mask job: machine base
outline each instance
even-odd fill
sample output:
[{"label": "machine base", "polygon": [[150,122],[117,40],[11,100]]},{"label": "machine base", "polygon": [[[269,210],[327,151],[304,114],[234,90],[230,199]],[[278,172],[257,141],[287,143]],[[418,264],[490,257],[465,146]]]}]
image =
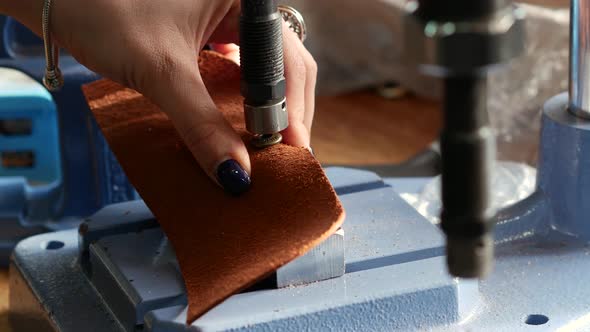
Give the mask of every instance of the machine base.
[{"label": "machine base", "polygon": [[[90,278],[81,265],[78,234],[73,230],[35,236],[19,243],[11,262],[11,314],[17,328],[32,322],[60,331],[96,330],[101,331],[322,331],[326,330],[353,331],[405,331],[420,330],[443,331],[553,331],[560,327],[569,327],[590,321],[590,287],[586,287],[583,277],[590,267],[590,250],[584,242],[551,231],[546,200],[539,192],[502,212],[496,233],[498,258],[494,272],[489,279],[482,282],[454,279],[446,273],[442,233],[404,201],[397,193],[420,190],[430,179],[411,179],[383,181],[371,172],[334,168],[326,170],[347,211],[347,219],[344,223],[346,274],[341,277],[299,286],[278,289],[259,287],[233,296],[207,313],[189,326],[185,325],[186,303],[182,279],[175,265],[174,256],[159,251],[145,252],[145,242],[155,241],[158,228],[147,228],[132,235],[117,235],[101,238],[102,245],[127,248],[125,252],[111,252],[110,264],[92,262],[91,265],[108,267],[100,272],[95,271]],[[125,292],[105,295],[101,283],[108,278],[122,279],[121,273],[134,276]],[[127,214],[149,213],[137,206],[137,210]]]}]

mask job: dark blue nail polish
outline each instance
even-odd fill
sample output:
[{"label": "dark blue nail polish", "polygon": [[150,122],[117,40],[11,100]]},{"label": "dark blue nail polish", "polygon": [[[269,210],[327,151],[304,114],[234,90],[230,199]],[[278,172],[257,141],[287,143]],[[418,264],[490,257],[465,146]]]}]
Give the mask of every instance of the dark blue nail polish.
[{"label": "dark blue nail polish", "polygon": [[251,184],[251,180],[249,175],[244,170],[236,160],[230,159],[220,164],[217,169],[217,177],[218,181],[223,188],[229,193],[235,196],[241,195],[243,193],[249,190]]}]

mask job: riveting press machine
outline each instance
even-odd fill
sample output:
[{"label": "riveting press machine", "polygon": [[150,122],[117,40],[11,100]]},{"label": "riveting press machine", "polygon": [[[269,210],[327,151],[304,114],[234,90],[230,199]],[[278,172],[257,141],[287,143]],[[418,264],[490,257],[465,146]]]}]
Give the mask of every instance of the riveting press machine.
[{"label": "riveting press machine", "polygon": [[[73,220],[92,210],[77,211],[56,231],[28,237],[17,245],[10,261],[10,309],[15,326],[32,329],[42,327],[60,331],[81,331],[91,326],[106,331],[291,331],[312,330],[379,331],[590,331],[590,289],[584,279],[590,266],[590,119],[590,3],[585,0],[571,0],[570,91],[549,99],[542,109],[542,126],[537,171],[514,179],[515,184],[537,178],[535,188],[522,199],[500,205],[493,203],[499,193],[513,188],[497,188],[494,180],[506,163],[495,163],[494,138],[486,110],[486,73],[520,54],[524,48],[524,12],[510,0],[423,0],[407,2],[404,23],[407,53],[425,73],[442,78],[444,87],[443,105],[444,125],[440,141],[442,163],[441,190],[430,196],[421,194],[439,180],[429,177],[384,178],[370,171],[344,168],[325,169],[348,214],[342,229],[312,251],[277,270],[271,277],[246,291],[232,296],[187,327],[186,323],[186,294],[174,252],[145,203],[130,196],[113,203],[92,206],[97,212],[76,224]],[[284,126],[283,76],[257,76],[261,70],[243,76],[243,93],[251,122],[249,130],[270,138]],[[14,128],[27,128],[25,111],[7,121],[0,118],[0,148],[4,150]],[[440,223],[431,221],[407,202],[408,195],[440,205]],[[29,79],[30,92],[45,104],[48,114],[56,114],[52,98]],[[43,206],[55,207],[57,202],[68,202],[65,190],[57,190]],[[255,46],[256,53],[269,46],[265,54],[282,54],[275,44]],[[256,1],[270,6],[268,18],[274,18],[276,3]],[[62,224],[45,216],[41,225]],[[59,108],[66,106],[59,95],[53,95]],[[63,170],[69,159],[63,157],[56,167]],[[63,70],[67,89],[69,71]],[[21,155],[9,160],[29,160]],[[279,118],[277,126],[266,126]],[[33,68],[30,75],[39,80]],[[248,31],[260,31],[248,25]]]}]

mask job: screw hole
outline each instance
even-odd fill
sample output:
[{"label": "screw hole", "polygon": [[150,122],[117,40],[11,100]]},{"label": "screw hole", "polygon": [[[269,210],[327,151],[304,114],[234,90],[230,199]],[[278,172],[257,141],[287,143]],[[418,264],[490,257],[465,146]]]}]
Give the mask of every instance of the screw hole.
[{"label": "screw hole", "polygon": [[43,242],[41,245],[42,248],[46,250],[55,250],[63,248],[65,244],[63,243],[65,242],[51,240],[53,241],[51,241]]},{"label": "screw hole", "polygon": [[541,325],[546,324],[549,320],[550,319],[546,316],[541,314],[531,314],[526,318],[525,323],[528,325]]}]

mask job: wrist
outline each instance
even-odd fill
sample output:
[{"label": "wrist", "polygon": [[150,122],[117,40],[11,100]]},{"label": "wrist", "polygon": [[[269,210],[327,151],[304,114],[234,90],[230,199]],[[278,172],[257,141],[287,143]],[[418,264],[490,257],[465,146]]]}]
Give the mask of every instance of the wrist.
[{"label": "wrist", "polygon": [[41,21],[43,4],[44,0],[21,0],[17,1],[0,1],[0,14],[9,16],[15,19],[39,35],[41,35],[42,30],[41,27]]}]

